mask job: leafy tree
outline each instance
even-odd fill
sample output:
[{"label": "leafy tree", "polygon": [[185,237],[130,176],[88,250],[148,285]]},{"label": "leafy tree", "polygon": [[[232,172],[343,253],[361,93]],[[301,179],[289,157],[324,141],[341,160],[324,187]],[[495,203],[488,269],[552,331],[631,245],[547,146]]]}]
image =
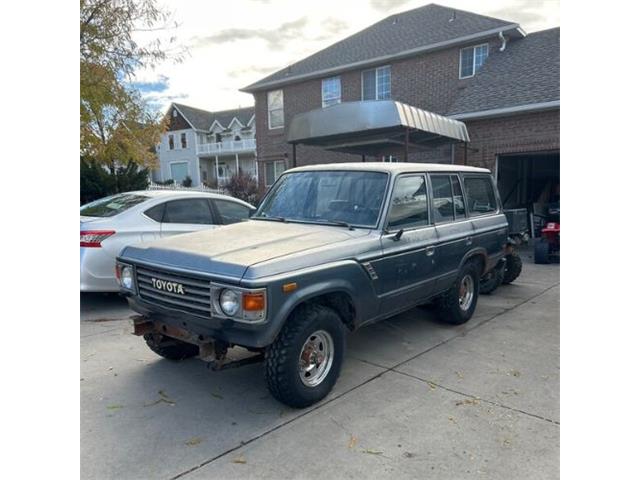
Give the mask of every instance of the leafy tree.
[{"label": "leafy tree", "polygon": [[[134,37],[137,32],[151,32],[168,28],[169,14],[157,6],[155,0],[80,0],[80,82],[81,156],[109,167],[113,175],[118,167],[131,162],[148,167],[156,164],[155,146],[159,141],[164,127],[157,113],[151,112],[131,82],[137,69],[152,66],[168,58],[169,54],[160,40],[155,40],[143,46],[135,41]],[[180,53],[174,56],[180,60]]]},{"label": "leafy tree", "polygon": [[144,190],[148,187],[149,181],[149,169],[145,168],[141,168],[138,164],[131,162],[118,167],[112,172],[103,165],[93,160],[89,160],[81,159],[80,194],[80,200],[82,204],[107,196],[117,193],[138,190]]}]

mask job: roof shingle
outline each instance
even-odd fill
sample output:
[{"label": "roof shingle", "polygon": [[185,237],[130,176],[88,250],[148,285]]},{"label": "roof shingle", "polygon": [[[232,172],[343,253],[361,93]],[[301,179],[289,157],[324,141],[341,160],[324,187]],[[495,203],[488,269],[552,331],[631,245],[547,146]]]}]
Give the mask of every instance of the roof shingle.
[{"label": "roof shingle", "polygon": [[223,128],[228,128],[234,117],[240,121],[243,126],[247,126],[255,111],[254,107],[246,107],[235,109],[213,112],[207,111],[182,104],[174,103],[173,105],[180,111],[188,122],[196,129],[208,131],[216,119],[221,124]]}]

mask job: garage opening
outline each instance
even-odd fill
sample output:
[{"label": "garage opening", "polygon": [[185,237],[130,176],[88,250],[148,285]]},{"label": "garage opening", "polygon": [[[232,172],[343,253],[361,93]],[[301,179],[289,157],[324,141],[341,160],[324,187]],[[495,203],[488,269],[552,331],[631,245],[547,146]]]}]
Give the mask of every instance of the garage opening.
[{"label": "garage opening", "polygon": [[539,230],[547,217],[550,204],[559,203],[560,187],[560,151],[539,153],[500,155],[497,160],[497,182],[503,204],[505,209],[526,209],[529,222],[528,235],[539,237]]}]

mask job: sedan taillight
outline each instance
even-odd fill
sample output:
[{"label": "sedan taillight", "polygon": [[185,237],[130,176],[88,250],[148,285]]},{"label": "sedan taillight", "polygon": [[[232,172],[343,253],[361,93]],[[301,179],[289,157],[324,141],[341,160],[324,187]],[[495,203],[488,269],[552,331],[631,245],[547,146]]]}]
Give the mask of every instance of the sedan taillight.
[{"label": "sedan taillight", "polygon": [[117,232],[110,230],[97,230],[95,231],[80,231],[80,247],[101,248],[101,242],[110,236]]}]

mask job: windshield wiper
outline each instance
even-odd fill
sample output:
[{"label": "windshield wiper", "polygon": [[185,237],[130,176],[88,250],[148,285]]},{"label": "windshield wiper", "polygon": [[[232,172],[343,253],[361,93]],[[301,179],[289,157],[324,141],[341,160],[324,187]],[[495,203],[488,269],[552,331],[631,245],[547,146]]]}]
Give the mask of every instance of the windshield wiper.
[{"label": "windshield wiper", "polygon": [[336,220],[331,220],[321,219],[322,222],[328,225],[332,225],[339,226],[347,227],[350,230],[354,230],[354,227],[350,224],[344,221]]},{"label": "windshield wiper", "polygon": [[262,220],[273,221],[286,222],[287,220],[286,218],[278,216],[263,216],[259,217],[251,217],[251,219],[256,220]]}]

